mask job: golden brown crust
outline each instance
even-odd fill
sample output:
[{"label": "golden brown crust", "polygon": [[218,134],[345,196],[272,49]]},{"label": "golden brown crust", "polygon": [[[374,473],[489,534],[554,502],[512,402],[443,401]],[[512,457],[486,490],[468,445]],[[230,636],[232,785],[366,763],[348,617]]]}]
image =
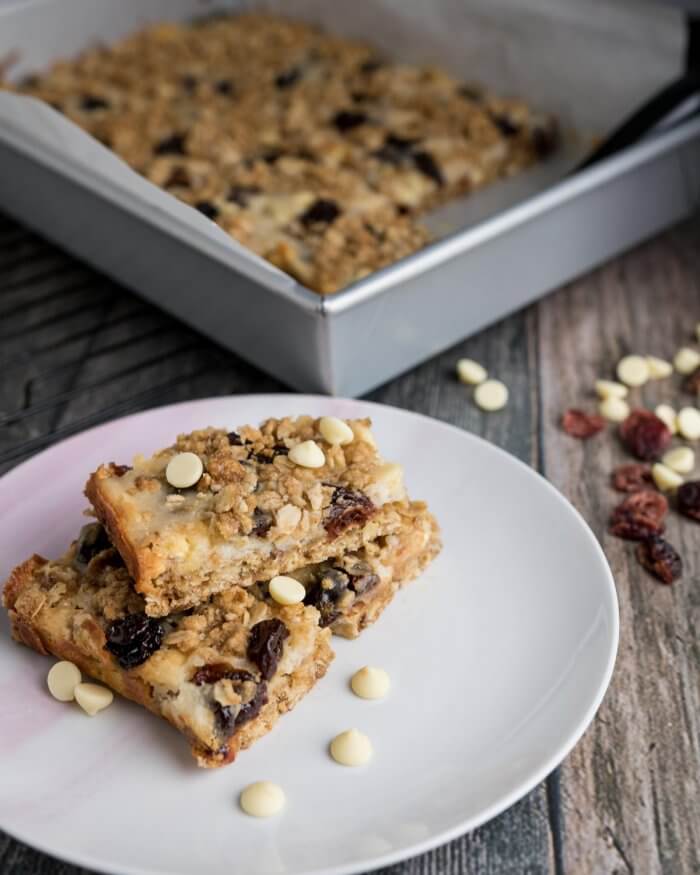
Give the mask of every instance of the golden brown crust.
[{"label": "golden brown crust", "polygon": [[107,530],[111,541],[121,556],[132,578],[136,580],[146,579],[150,576],[148,568],[142,566],[140,551],[133,548],[129,540],[126,528],[117,512],[107,500],[100,488],[100,481],[114,475],[114,464],[100,466],[91,476],[86,483],[85,494],[92,506],[96,516],[100,520]]}]

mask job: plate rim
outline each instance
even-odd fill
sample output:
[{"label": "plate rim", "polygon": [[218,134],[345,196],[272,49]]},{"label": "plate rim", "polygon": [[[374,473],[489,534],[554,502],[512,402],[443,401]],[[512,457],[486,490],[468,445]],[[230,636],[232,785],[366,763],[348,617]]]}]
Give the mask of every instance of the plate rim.
[{"label": "plate rim", "polygon": [[[471,818],[457,817],[456,822],[422,840],[406,843],[403,847],[359,860],[306,870],[305,875],[352,875],[389,866],[432,850],[474,830],[495,818],[527,795],[549,775],[570,753],[590,726],[608,690],[614,669],[619,645],[619,601],[612,571],[601,545],[587,522],[575,506],[541,473],[511,453],[482,437],[456,425],[426,414],[388,404],[360,399],[322,395],[279,392],[227,394],[192,399],[148,408],[112,418],[71,435],[39,451],[0,476],[0,490],[38,460],[62,447],[114,426],[122,421],[148,417],[162,411],[228,401],[239,403],[248,399],[278,401],[288,399],[300,407],[308,403],[359,405],[368,409],[384,409],[398,415],[427,421],[430,425],[459,433],[460,438],[475,442],[498,457],[503,456],[536,477],[557,501],[564,504],[577,520],[601,563],[605,581],[603,606],[611,622],[605,666],[595,692],[577,723],[576,727],[530,776]],[[151,867],[145,868],[104,863],[88,854],[58,851],[24,834],[22,830],[13,830],[0,823],[0,828],[11,838],[53,858],[109,875],[170,875],[170,870]]]}]

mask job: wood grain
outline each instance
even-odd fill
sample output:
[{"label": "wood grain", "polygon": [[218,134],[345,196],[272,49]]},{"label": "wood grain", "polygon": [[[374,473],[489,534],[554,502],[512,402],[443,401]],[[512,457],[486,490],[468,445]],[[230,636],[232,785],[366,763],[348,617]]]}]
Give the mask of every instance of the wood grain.
[{"label": "wood grain", "polygon": [[[577,505],[603,543],[618,584],[623,635],[613,683],[597,719],[557,774],[499,817],[469,835],[385,871],[397,875],[627,875],[700,873],[700,638],[698,630],[700,595],[700,528],[673,516],[668,535],[687,561],[684,579],[671,589],[656,583],[635,565],[632,546],[605,535],[606,519],[617,497],[607,486],[608,471],[625,455],[611,433],[584,444],[564,436],[557,425],[561,411],[572,404],[594,406],[590,388],[596,376],[610,375],[619,356],[632,350],[670,356],[700,318],[700,217],[632,252],[371,393],[374,400],[433,416],[485,437],[542,471]],[[279,383],[0,217],[0,472],[57,438],[121,413],[195,397],[284,389]],[[474,357],[510,386],[512,403],[498,415],[482,414],[453,374],[459,356]],[[0,872],[9,874],[86,875],[85,870],[57,862],[0,834]],[[644,387],[639,400],[647,405],[678,399],[677,378]]]},{"label": "wood grain", "polygon": [[[543,416],[544,473],[568,496],[592,526],[607,554],[616,580],[620,604],[621,642],[612,685],[593,725],[565,763],[562,772],[565,871],[574,875],[610,875],[614,873],[699,873],[700,864],[700,527],[672,512],[667,536],[684,557],[685,574],[673,587],[662,586],[636,564],[633,545],[606,534],[607,517],[619,497],[607,485],[610,470],[627,457],[612,429],[585,443],[566,437],[558,427],[558,415],[570,405],[594,408],[591,390],[595,377],[612,377],[617,359],[631,351],[670,357],[681,344],[692,343],[695,323],[700,317],[700,221],[695,220],[610,264],[538,305],[540,381]],[[663,400],[676,407],[693,401],[681,393],[678,374],[670,379],[650,384],[630,394],[635,403],[652,408]]]}]

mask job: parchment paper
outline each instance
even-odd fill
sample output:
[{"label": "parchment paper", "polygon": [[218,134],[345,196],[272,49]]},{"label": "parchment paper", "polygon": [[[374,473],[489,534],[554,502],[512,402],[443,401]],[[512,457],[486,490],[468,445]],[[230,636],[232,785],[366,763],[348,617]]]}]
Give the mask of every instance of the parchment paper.
[{"label": "parchment paper", "polygon": [[[556,158],[516,178],[438,210],[427,221],[437,237],[471,225],[547,187],[571,169],[590,147],[592,134],[602,136],[680,71],[683,54],[683,21],[679,10],[640,0],[366,0],[278,0],[274,2],[216,2],[212,0],[25,0],[0,9],[0,59],[17,53],[10,73],[17,77],[46,66],[54,59],[71,56],[96,42],[112,42],[150,21],[187,19],[214,9],[266,8],[323,25],[327,30],[371,41],[390,57],[403,61],[439,63],[467,81],[479,82],[497,91],[522,96],[535,106],[557,115],[567,133],[565,145]],[[257,280],[280,290],[295,286],[292,279],[234,241],[210,221],[136,174],[121,160],[58,113],[32,99],[0,92],[0,137],[61,172],[67,172],[109,197],[151,215],[159,223],[213,244],[216,256]]]}]

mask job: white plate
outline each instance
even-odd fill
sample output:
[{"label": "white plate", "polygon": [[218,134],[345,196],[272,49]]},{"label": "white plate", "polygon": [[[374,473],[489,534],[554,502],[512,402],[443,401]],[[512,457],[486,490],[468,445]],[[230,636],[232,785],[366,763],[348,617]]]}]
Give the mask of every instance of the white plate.
[{"label": "white plate", "polygon": [[[380,621],[354,642],[335,640],[337,657],[326,678],[274,731],[227,768],[212,772],[196,769],[183,739],[168,725],[123,700],[91,720],[76,707],[51,700],[44,685],[49,660],[11,642],[5,616],[0,629],[0,827],[33,846],[83,866],[108,872],[185,874],[350,873],[386,865],[440,844],[492,818],[534,787],[572,748],[594,715],[610,679],[618,638],[617,598],[608,565],[589,528],[567,502],[535,472],[497,448],[458,429],[418,415],[365,402],[292,395],[268,395],[208,399],[153,410],[109,423],[60,443],[9,473],[0,483],[0,576],[33,552],[59,556],[83,522],[85,476],[102,461],[128,462],[134,454],[167,445],[177,433],[210,424],[230,427],[274,416],[301,413],[372,417],[384,455],[405,465],[411,495],[427,499],[443,528],[444,551],[422,578],[400,593]],[[237,807],[237,794],[248,783],[265,777],[283,785],[289,802],[283,815],[263,822],[246,817]],[[376,750],[372,764],[358,769],[339,767],[327,755],[327,743],[338,732],[355,725],[369,734]],[[348,676],[364,663],[385,667],[392,678],[391,695],[383,702],[363,702],[347,691]]]}]

